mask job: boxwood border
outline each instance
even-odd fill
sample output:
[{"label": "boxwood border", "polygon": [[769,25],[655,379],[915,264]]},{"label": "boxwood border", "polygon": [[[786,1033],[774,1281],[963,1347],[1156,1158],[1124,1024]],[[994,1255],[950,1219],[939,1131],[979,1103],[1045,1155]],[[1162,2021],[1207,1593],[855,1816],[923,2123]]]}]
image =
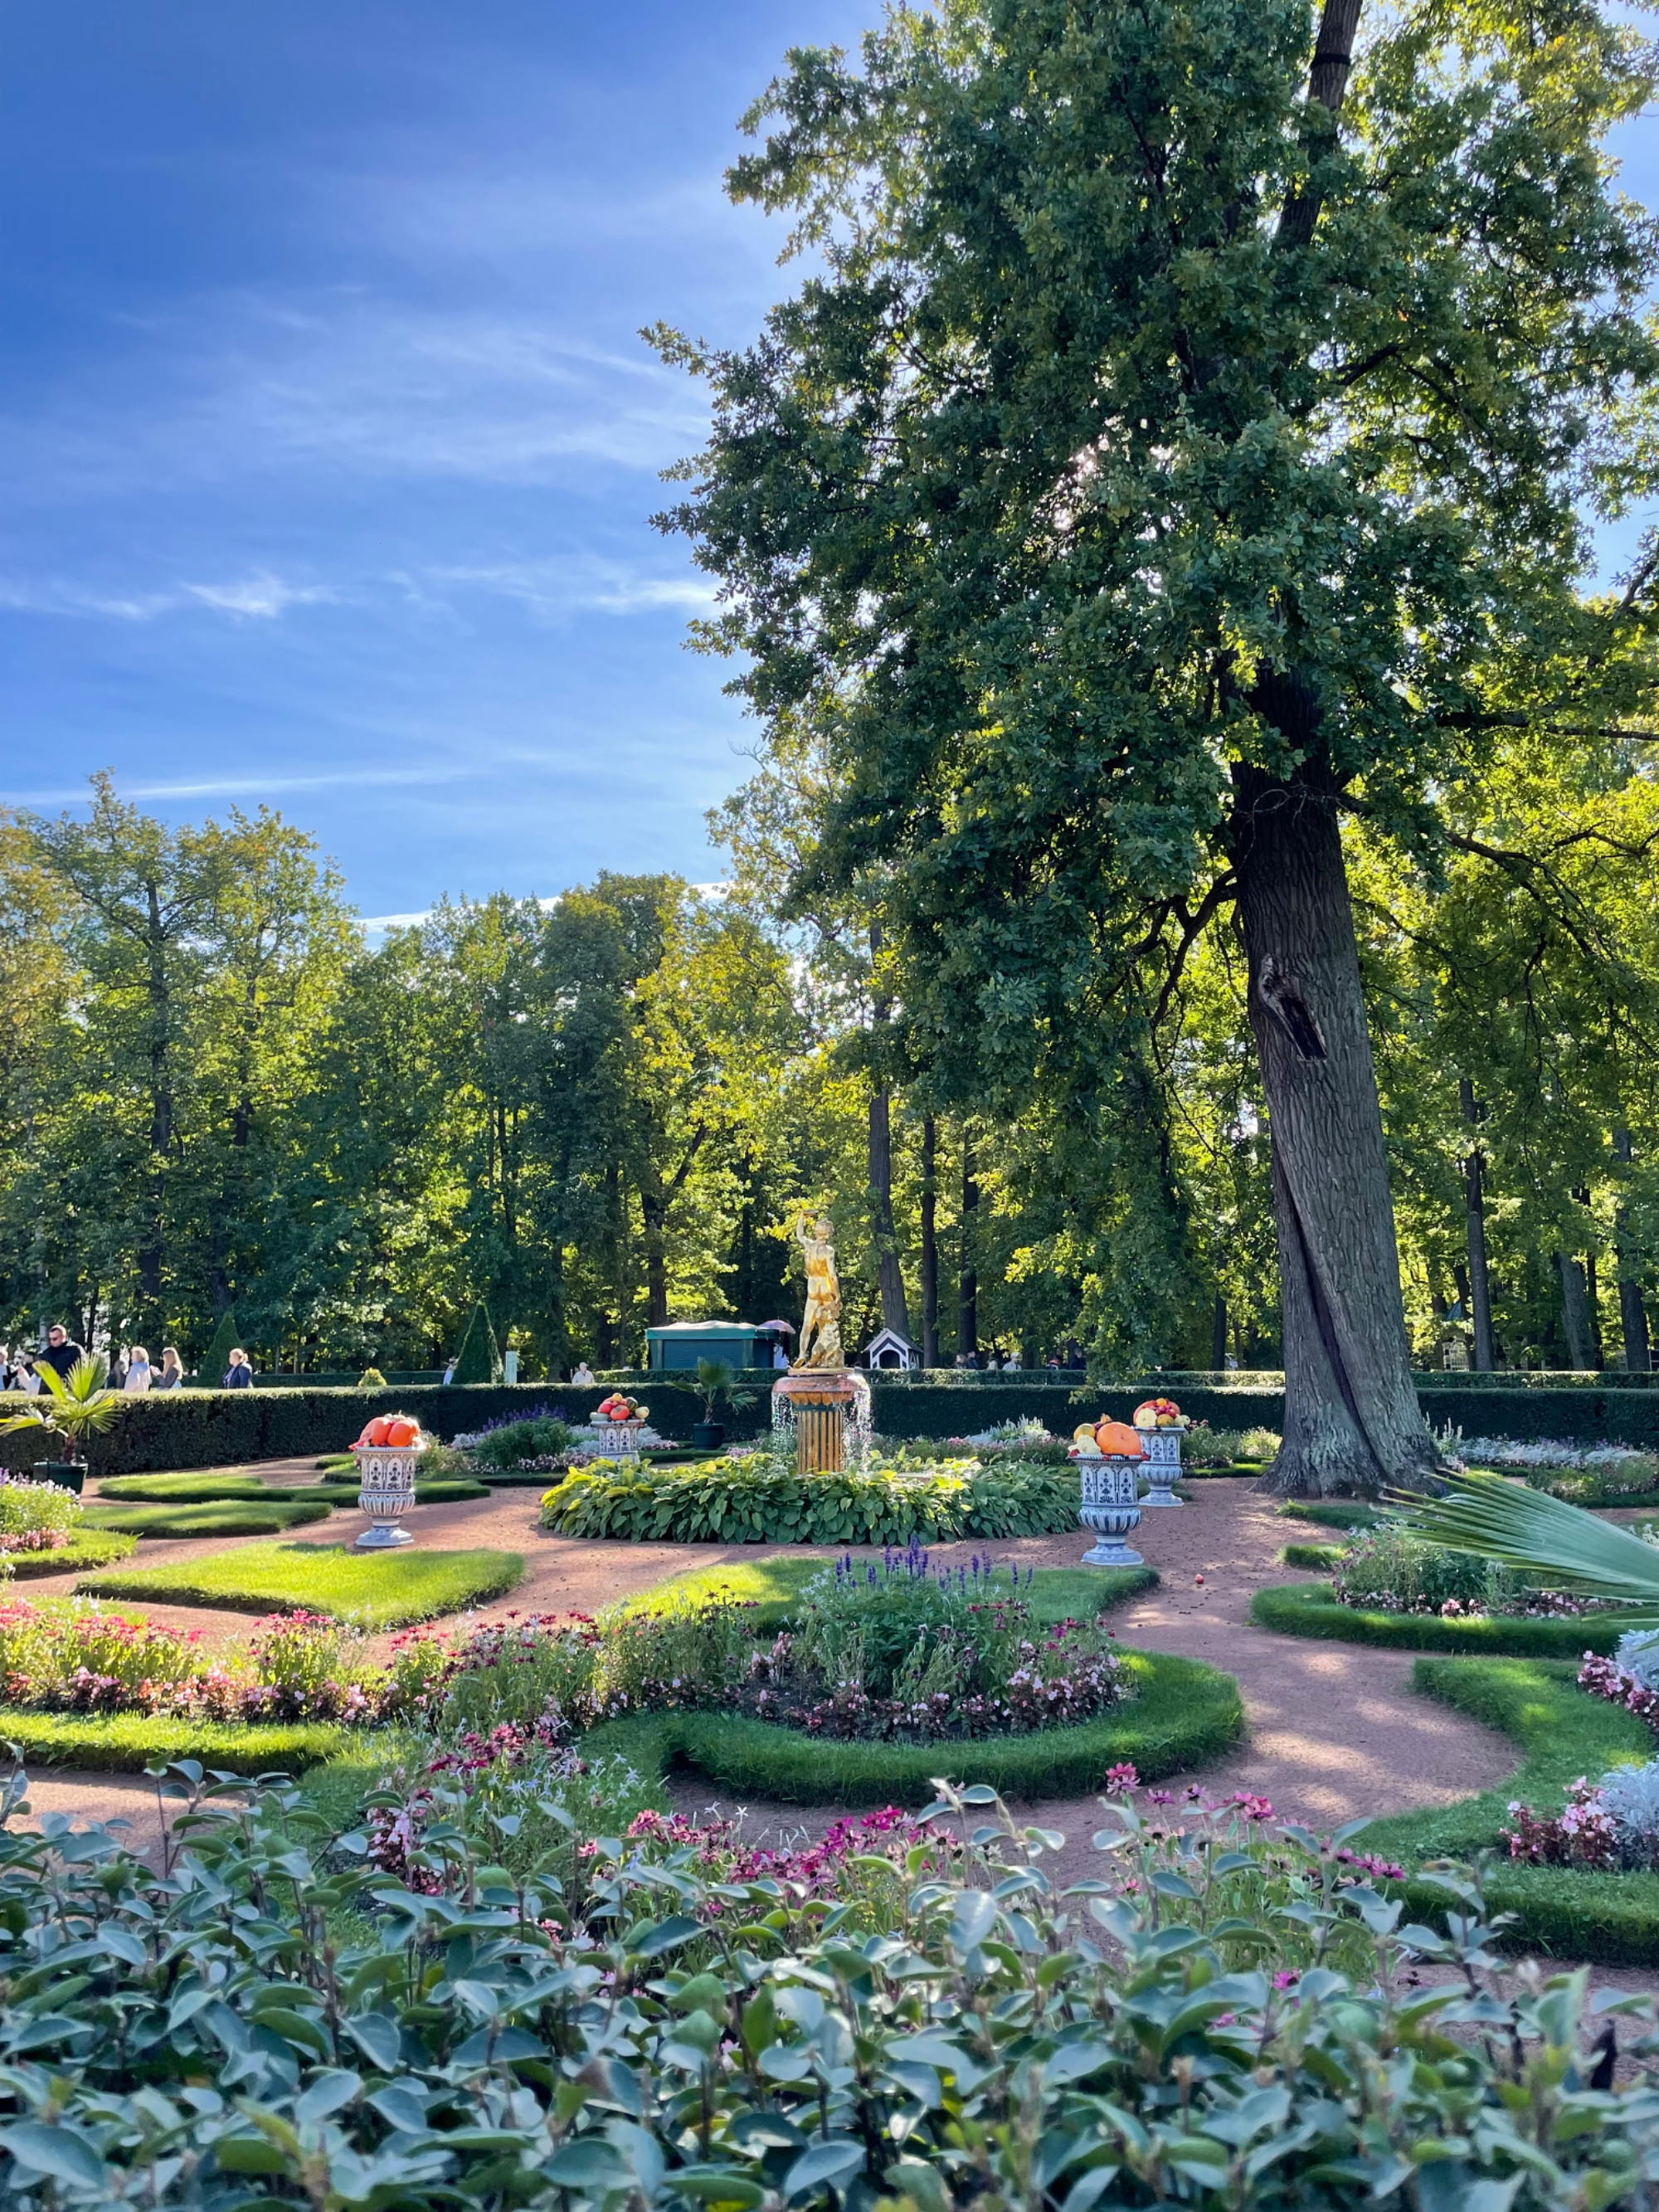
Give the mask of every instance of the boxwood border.
[{"label": "boxwood border", "polygon": [[54,1550],[9,1553],[3,1556],[11,1562],[11,1580],[21,1581],[74,1571],[79,1572],[116,1563],[131,1556],[137,1547],[137,1536],[82,1527],[77,1529],[67,1544]]},{"label": "boxwood border", "polygon": [[1114,1713],[1079,1727],[1034,1731],[1024,1735],[915,1746],[827,1740],[744,1717],[700,1711],[647,1715],[605,1723],[583,1739],[586,1752],[624,1754],[644,1772],[663,1774],[678,1766],[692,1768],[708,1782],[735,1793],[793,1804],[835,1804],[851,1811],[889,1802],[916,1808],[932,1802],[938,1777],[989,1784],[1017,1802],[1078,1796],[1098,1790],[1112,1765],[1131,1761],[1146,1781],[1213,1760],[1243,1738],[1246,1721],[1236,1680],[1204,1662],[1173,1655],[1123,1651],[1123,1660],[1135,1677],[1138,1694]]},{"label": "boxwood border", "polygon": [[1397,1614],[1339,1605],[1329,1583],[1266,1585],[1252,1595],[1249,1615],[1255,1626],[1279,1633],[1412,1650],[1577,1660],[1586,1650],[1611,1654],[1627,1624],[1612,1614],[1588,1615],[1569,1620],[1532,1620],[1500,1617],[1450,1621],[1433,1615]]},{"label": "boxwood border", "polygon": [[[1508,1736],[1523,1753],[1520,1765],[1496,1789],[1438,1808],[1376,1820],[1357,1838],[1357,1848],[1392,1856],[1413,1871],[1401,1888],[1411,1911],[1437,1923],[1447,1911],[1448,1895],[1417,1875],[1425,1861],[1447,1857],[1468,1864],[1480,1851],[1495,1850],[1511,1802],[1525,1802],[1541,1813],[1564,1807],[1563,1787],[1584,1771],[1593,1776],[1626,1760],[1646,1761],[1659,1747],[1650,1729],[1623,1709],[1577,1690],[1570,1662],[1516,1657],[1479,1659],[1424,1656],[1413,1664],[1411,1687]],[[1489,1868],[1484,1885],[1489,1911],[1514,1913],[1516,1923],[1501,1939],[1504,1948],[1616,1965],[1659,1966],[1659,1873],[1605,1874],[1516,1863],[1505,1858]]]}]

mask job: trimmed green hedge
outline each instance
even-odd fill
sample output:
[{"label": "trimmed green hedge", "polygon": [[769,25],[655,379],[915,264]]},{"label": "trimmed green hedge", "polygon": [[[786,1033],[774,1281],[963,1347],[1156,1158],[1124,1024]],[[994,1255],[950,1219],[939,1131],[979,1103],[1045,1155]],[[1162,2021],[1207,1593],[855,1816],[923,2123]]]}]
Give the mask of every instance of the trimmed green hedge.
[{"label": "trimmed green hedge", "polygon": [[115,1477],[100,1482],[97,1502],[183,1504],[260,1498],[267,1494],[267,1485],[256,1474],[228,1471],[201,1471]]},{"label": "trimmed green hedge", "polygon": [[[112,1429],[88,1446],[93,1468],[101,1475],[244,1464],[265,1459],[343,1451],[374,1415],[405,1410],[444,1439],[543,1406],[562,1406],[572,1419],[588,1419],[611,1386],[550,1383],[450,1385],[403,1384],[372,1390],[295,1387],[285,1382],[281,1388],[155,1393],[125,1402]],[[1283,1387],[1190,1385],[1166,1375],[1131,1388],[993,1380],[957,1386],[872,1378],[872,1413],[878,1433],[937,1441],[1034,1416],[1064,1433],[1085,1418],[1125,1418],[1148,1392],[1175,1389],[1188,1416],[1225,1429],[1284,1426]],[[1461,1376],[1455,1385],[1418,1380],[1425,1413],[1437,1425],[1450,1419],[1467,1431],[1526,1439],[1550,1437],[1659,1449],[1659,1390],[1629,1388],[1638,1378],[1503,1378],[1479,1383]],[[653,1375],[641,1382],[658,1432],[685,1443],[702,1409],[691,1382]],[[723,1415],[728,1436],[738,1441],[769,1425],[769,1407],[763,1393],[752,1407]],[[38,1441],[19,1436],[0,1444],[6,1465],[21,1466],[46,1449]]]},{"label": "trimmed green hedge", "polygon": [[128,1558],[137,1548],[137,1537],[88,1528],[83,1522],[65,1546],[50,1551],[14,1552],[3,1555],[10,1563],[12,1580],[27,1580],[72,1571],[82,1571]]},{"label": "trimmed green hedge", "polygon": [[1277,1516],[1294,1519],[1349,1532],[1374,1527],[1382,1516],[1378,1507],[1358,1502],[1337,1501],[1313,1502],[1295,1501],[1282,1504],[1276,1509]]},{"label": "trimmed green hedge", "polygon": [[336,1723],[222,1723],[135,1713],[95,1715],[46,1712],[0,1706],[0,1742],[17,1745],[29,1767],[67,1767],[139,1773],[154,1762],[191,1757],[205,1766],[249,1777],[278,1770],[296,1772],[348,1753],[362,1735]]},{"label": "trimmed green hedge", "polygon": [[1283,1547],[1279,1555],[1280,1563],[1287,1566],[1326,1572],[1333,1572],[1348,1555],[1347,1547],[1340,1545],[1293,1542]]},{"label": "trimmed green hedge", "polygon": [[915,1746],[826,1740],[747,1717],[700,1712],[651,1715],[605,1723],[582,1740],[586,1753],[623,1753],[644,1773],[688,1765],[715,1786],[742,1795],[802,1804],[831,1804],[852,1811],[890,1802],[918,1808],[933,1801],[936,1777],[989,1784],[1012,1799],[1028,1801],[1085,1795],[1100,1788],[1109,1766],[1129,1760],[1146,1781],[1214,1759],[1237,1741],[1245,1731],[1243,1707],[1233,1679],[1196,1660],[1127,1651],[1122,1655],[1139,1692],[1115,1712],[1082,1726],[963,1741]]},{"label": "trimmed green hedge", "polygon": [[[1646,1761],[1656,1749],[1652,1731],[1623,1709],[1576,1689],[1572,1664],[1519,1658],[1480,1660],[1425,1657],[1413,1669],[1413,1688],[1511,1738],[1524,1753],[1521,1765],[1498,1788],[1439,1808],[1377,1820],[1358,1840],[1358,1848],[1393,1856],[1411,1868],[1443,1856],[1468,1863],[1480,1850],[1498,1849],[1510,1802],[1522,1801],[1544,1814],[1564,1808],[1564,1790],[1581,1775],[1595,1776],[1618,1764]],[[1569,1959],[1659,1966],[1659,1874],[1598,1874],[1569,1869],[1517,1864],[1504,1858],[1492,1869],[1485,1887],[1490,1909],[1518,1916],[1504,1946]],[[1447,1894],[1419,1880],[1404,1885],[1412,1911],[1437,1919],[1446,1910]]]},{"label": "trimmed green hedge", "polygon": [[1414,1650],[1516,1655],[1544,1658],[1577,1659],[1586,1650],[1611,1654],[1627,1622],[1608,1613],[1562,1620],[1495,1616],[1473,1620],[1445,1620],[1432,1614],[1394,1613],[1340,1605],[1328,1583],[1267,1586],[1255,1592],[1249,1614],[1255,1626],[1279,1633]]},{"label": "trimmed green hedge", "polygon": [[921,1479],[883,1474],[798,1474],[756,1470],[752,1462],[712,1461],[690,1466],[629,1470],[605,1462],[571,1472],[546,1492],[543,1503],[542,1526],[563,1535],[636,1541],[906,1544],[914,1535],[929,1542],[976,1537],[999,1539],[1066,1531],[1079,1526],[1079,1482],[1074,1470],[1036,1465],[989,1468],[975,1475]]}]

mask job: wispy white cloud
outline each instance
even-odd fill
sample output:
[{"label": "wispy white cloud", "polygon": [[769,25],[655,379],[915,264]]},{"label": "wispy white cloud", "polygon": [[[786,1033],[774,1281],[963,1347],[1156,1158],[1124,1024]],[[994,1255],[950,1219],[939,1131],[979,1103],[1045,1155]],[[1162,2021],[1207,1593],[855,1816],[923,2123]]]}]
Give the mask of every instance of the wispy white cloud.
[{"label": "wispy white cloud", "polygon": [[497,594],[524,605],[541,621],[558,621],[586,611],[623,616],[666,608],[707,613],[717,602],[712,584],[693,573],[673,577],[646,573],[636,566],[589,556],[585,558],[555,557],[545,560],[447,567],[428,571],[425,581],[428,590],[473,589]]},{"label": "wispy white cloud", "polygon": [[329,586],[291,584],[264,571],[249,577],[221,584],[187,582],[160,590],[134,593],[105,591],[58,579],[0,579],[0,607],[11,611],[146,623],[167,614],[203,606],[235,618],[275,619],[293,605],[334,603],[339,595]]},{"label": "wispy white cloud", "polygon": [[[295,773],[285,769],[246,772],[157,781],[122,781],[121,796],[134,801],[206,798],[263,798],[339,788],[441,785],[458,781],[474,771],[467,762],[456,761],[421,764],[404,762],[345,769]],[[25,807],[74,804],[87,799],[85,785],[9,794],[14,802]]]}]

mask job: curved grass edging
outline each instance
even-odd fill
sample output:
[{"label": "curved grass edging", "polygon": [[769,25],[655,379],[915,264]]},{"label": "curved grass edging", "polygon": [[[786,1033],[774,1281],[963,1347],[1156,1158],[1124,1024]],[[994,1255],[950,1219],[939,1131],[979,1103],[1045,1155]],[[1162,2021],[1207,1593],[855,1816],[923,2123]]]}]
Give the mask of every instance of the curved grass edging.
[{"label": "curved grass edging", "polygon": [[393,1629],[457,1613],[511,1591],[526,1571],[522,1554],[498,1550],[434,1551],[411,1548],[362,1554],[340,1546],[266,1543],[155,1567],[116,1570],[82,1577],[75,1587],[82,1594],[258,1613],[306,1610],[356,1620],[370,1629]]},{"label": "curved grass edging", "polygon": [[3,1557],[11,1568],[8,1580],[19,1581],[88,1570],[128,1558],[137,1548],[137,1537],[82,1528],[63,1546],[52,1550],[4,1553]]},{"label": "curved grass edging", "polygon": [[[1498,1838],[1514,1801],[1547,1814],[1564,1808],[1564,1790],[1583,1773],[1594,1778],[1616,1764],[1646,1762],[1659,1747],[1650,1729],[1623,1709],[1577,1690],[1570,1663],[1524,1658],[1457,1659],[1423,1657],[1413,1668],[1413,1688],[1511,1738],[1523,1753],[1521,1765],[1500,1787],[1441,1808],[1376,1821],[1356,1840],[1360,1850],[1391,1856],[1412,1868],[1443,1856],[1467,1863],[1481,1850],[1503,1850]],[[1490,1910],[1516,1914],[1516,1925],[1503,1938],[1505,1949],[1543,1952],[1564,1958],[1642,1966],[1659,1966],[1659,1873],[1607,1874],[1517,1863],[1504,1858],[1491,1869],[1484,1886]],[[1449,1902],[1446,1893],[1410,1876],[1401,1887],[1412,1911],[1438,1922]]]},{"label": "curved grass edging", "polygon": [[15,1745],[28,1766],[81,1768],[121,1772],[142,1772],[149,1764],[189,1756],[204,1765],[250,1777],[279,1769],[296,1773],[344,1753],[362,1733],[331,1723],[243,1723],[134,1713],[81,1715],[0,1707],[0,1742]]},{"label": "curved grass edging", "polygon": [[89,1508],[85,1525],[98,1532],[161,1540],[178,1540],[275,1534],[327,1518],[334,1508],[331,1503],[309,1498],[286,1503],[279,1493],[269,1492],[262,1497],[178,1504],[160,1504]]},{"label": "curved grass edging", "polygon": [[1254,1626],[1276,1632],[1404,1650],[1578,1660],[1587,1650],[1610,1655],[1627,1624],[1617,1615],[1590,1614],[1562,1620],[1501,1616],[1449,1620],[1432,1614],[1399,1614],[1340,1605],[1328,1583],[1271,1585],[1256,1590],[1251,1600],[1249,1616]]},{"label": "curved grass edging", "polygon": [[1243,1737],[1245,1718],[1235,1680],[1200,1661],[1126,1650],[1121,1656],[1139,1693],[1114,1713],[1082,1725],[1007,1736],[915,1745],[827,1740],[744,1717],[705,1712],[655,1714],[604,1723],[583,1739],[585,1752],[623,1754],[645,1774],[660,1774],[678,1765],[692,1768],[710,1783],[733,1792],[795,1804],[836,1804],[851,1811],[889,1802],[916,1808],[933,1801],[936,1777],[989,1784],[1011,1799],[1027,1801],[1083,1795],[1102,1787],[1108,1768],[1127,1760],[1146,1781],[1213,1759]]}]

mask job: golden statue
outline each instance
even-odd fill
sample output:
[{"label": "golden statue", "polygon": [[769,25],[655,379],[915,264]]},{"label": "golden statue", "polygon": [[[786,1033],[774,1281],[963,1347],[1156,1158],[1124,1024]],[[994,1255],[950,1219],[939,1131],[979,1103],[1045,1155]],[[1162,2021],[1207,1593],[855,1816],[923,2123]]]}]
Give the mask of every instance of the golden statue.
[{"label": "golden statue", "polygon": [[814,1222],[804,1209],[797,1219],[796,1233],[805,1256],[807,1297],[794,1370],[840,1370],[845,1366],[840,1326],[841,1299],[831,1241],[833,1224],[821,1216]]}]

